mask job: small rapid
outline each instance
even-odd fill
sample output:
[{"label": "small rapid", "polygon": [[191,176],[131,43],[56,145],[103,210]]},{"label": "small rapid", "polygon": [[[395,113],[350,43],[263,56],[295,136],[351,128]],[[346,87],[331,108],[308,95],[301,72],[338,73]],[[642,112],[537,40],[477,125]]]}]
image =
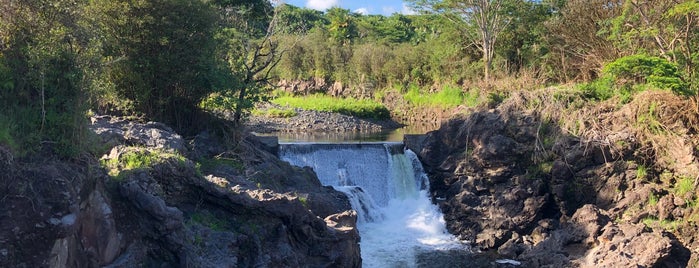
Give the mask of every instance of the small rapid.
[{"label": "small rapid", "polygon": [[333,144],[292,143],[280,145],[279,158],[297,166],[308,166],[314,169],[323,184],[331,186],[347,195],[353,208],[358,214],[358,227],[361,238],[361,252],[364,267],[418,267],[420,255],[435,252],[467,250],[455,237],[447,232],[442,214],[429,198],[429,181],[415,153],[403,148],[403,143],[355,143]]}]

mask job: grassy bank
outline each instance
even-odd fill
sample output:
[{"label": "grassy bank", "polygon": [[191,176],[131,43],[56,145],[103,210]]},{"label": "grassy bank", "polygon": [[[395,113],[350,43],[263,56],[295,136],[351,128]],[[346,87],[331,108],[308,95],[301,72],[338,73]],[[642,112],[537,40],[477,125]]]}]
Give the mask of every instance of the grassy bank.
[{"label": "grassy bank", "polygon": [[364,118],[377,119],[379,120],[390,119],[390,111],[382,104],[373,100],[348,98],[336,98],[320,94],[307,96],[300,97],[282,96],[271,101],[272,103],[283,106],[311,110],[329,112],[334,112]]}]

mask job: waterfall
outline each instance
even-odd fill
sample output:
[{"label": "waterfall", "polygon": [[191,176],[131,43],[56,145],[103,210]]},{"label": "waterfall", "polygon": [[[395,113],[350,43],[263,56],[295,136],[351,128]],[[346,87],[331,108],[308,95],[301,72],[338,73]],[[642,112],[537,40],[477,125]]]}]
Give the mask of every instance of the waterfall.
[{"label": "waterfall", "polygon": [[417,156],[411,151],[403,148],[403,143],[353,143],[331,144],[294,143],[280,145],[279,158],[297,166],[308,166],[314,169],[322,184],[331,186],[347,195],[353,208],[358,214],[358,228],[362,239],[360,244],[364,267],[417,267],[417,255],[432,251],[464,249],[463,245],[454,237],[447,233],[443,216],[437,207],[431,201],[428,194],[429,188],[429,181]]}]

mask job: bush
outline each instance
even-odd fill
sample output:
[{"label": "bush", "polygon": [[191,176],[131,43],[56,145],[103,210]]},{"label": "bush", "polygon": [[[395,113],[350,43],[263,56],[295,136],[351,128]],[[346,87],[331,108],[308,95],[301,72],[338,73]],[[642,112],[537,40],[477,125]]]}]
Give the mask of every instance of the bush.
[{"label": "bush", "polygon": [[608,64],[604,67],[602,72],[603,76],[610,78],[618,88],[630,91],[636,91],[637,86],[646,84],[661,89],[666,89],[671,90],[677,94],[686,95],[690,93],[687,85],[683,80],[680,72],[677,66],[662,58],[640,54],[620,58]]}]

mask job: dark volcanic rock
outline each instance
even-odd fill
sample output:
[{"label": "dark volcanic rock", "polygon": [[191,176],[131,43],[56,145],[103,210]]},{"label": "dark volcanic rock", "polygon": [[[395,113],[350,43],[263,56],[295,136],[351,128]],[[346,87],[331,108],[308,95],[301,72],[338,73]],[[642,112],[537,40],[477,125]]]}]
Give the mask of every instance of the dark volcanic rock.
[{"label": "dark volcanic rock", "polygon": [[550,201],[549,195],[543,191],[544,184],[541,178],[526,176],[527,168],[532,162],[524,156],[533,150],[534,142],[517,142],[532,136],[523,130],[534,128],[535,122],[532,118],[508,118],[494,110],[473,114],[466,118],[453,119],[442,126],[439,131],[429,133],[421,154],[423,160],[429,173],[433,196],[447,198],[441,205],[449,230],[464,239],[475,243],[483,248],[498,248],[512,236],[512,232],[527,233],[537,226]]},{"label": "dark volcanic rock", "polygon": [[[657,228],[648,228],[640,223],[643,219],[677,219],[688,213],[686,201],[666,191],[658,190],[639,178],[635,162],[623,158],[634,156],[633,146],[612,149],[609,142],[583,142],[579,138],[567,136],[547,119],[542,119],[536,111],[512,109],[513,105],[504,105],[494,109],[480,109],[470,114],[456,117],[443,124],[439,130],[429,133],[419,154],[430,179],[431,193],[442,209],[448,230],[486,252],[495,250],[503,257],[519,260],[527,267],[638,267],[685,267],[690,259],[689,250],[672,235]],[[650,196],[655,196],[657,204],[648,205]]]},{"label": "dark volcanic rock", "polygon": [[[312,170],[297,168],[256,147],[254,138],[245,139],[232,150],[227,149],[210,136],[203,134],[190,143],[195,152],[191,152],[182,138],[166,126],[158,123],[136,123],[113,117],[94,117],[92,129],[110,146],[118,145],[101,160],[112,169],[109,177],[94,158],[75,163],[53,160],[27,163],[16,161],[10,151],[0,147],[0,267],[324,267],[361,267],[356,217],[344,195],[320,184]],[[137,165],[134,155],[142,155],[151,159]],[[196,164],[183,156],[197,157],[200,163]]]}]

